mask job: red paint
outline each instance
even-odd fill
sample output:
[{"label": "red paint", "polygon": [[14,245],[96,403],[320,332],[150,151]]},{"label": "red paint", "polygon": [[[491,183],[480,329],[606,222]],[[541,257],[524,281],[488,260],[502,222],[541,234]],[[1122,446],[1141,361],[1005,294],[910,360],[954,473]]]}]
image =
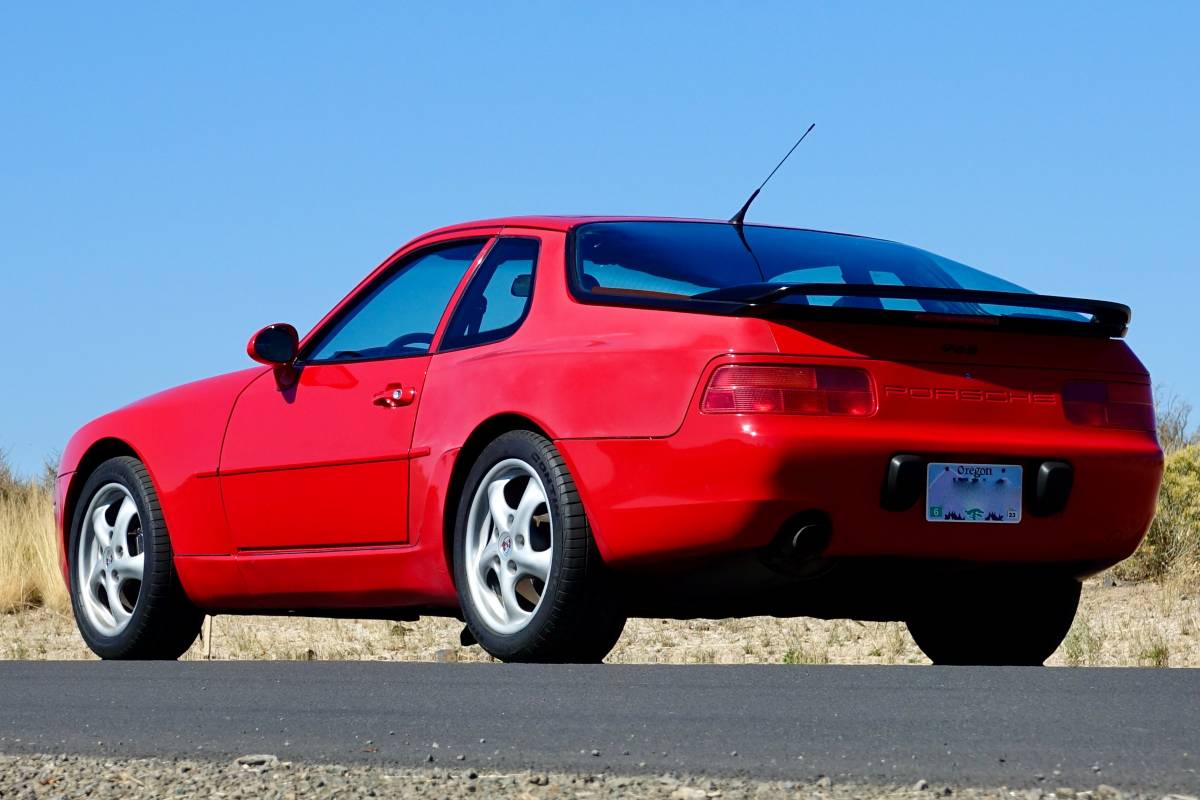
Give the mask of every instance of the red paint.
[{"label": "red paint", "polygon": [[[789,516],[813,508],[827,513],[834,529],[829,554],[1042,562],[1087,560],[1111,564],[1132,552],[1149,526],[1161,471],[1162,455],[1151,431],[1070,423],[1061,395],[1066,381],[1149,385],[1145,369],[1122,341],[1007,333],[986,328],[956,329],[790,322],[579,304],[567,292],[564,250],[569,228],[593,218],[525,217],[452,226],[416,239],[378,267],[432,242],[516,234],[541,238],[541,253],[529,316],[515,334],[501,342],[438,354],[437,347],[449,315],[443,315],[431,355],[301,368],[296,384],[281,389],[273,368],[258,367],[169,390],[102,417],[81,428],[65,449],[56,490],[60,536],[95,448],[123,447],[145,461],[160,495],[185,589],[195,602],[209,609],[456,607],[443,527],[455,463],[473,431],[501,414],[523,417],[556,441],[578,483],[602,554],[613,567],[669,565],[686,556],[730,553],[765,544]],[[1075,466],[1075,487],[1066,511],[993,532],[925,522],[921,507],[894,513],[879,508],[878,493],[887,460],[900,451],[965,461],[1056,459]],[[733,363],[865,370],[875,394],[851,416],[704,412],[700,403],[715,370]],[[331,311],[330,316],[368,285],[377,270]],[[460,281],[451,309],[475,267]]]},{"label": "red paint", "polygon": [[385,361],[311,366],[301,370],[297,384],[281,391],[270,373],[260,377],[243,392],[231,414],[220,462],[222,492],[234,543],[238,548],[295,547],[381,542],[402,543],[408,539],[407,518],[408,455],[419,405],[413,403],[391,407],[376,405],[375,396],[390,384],[399,383],[420,392],[430,356]]}]

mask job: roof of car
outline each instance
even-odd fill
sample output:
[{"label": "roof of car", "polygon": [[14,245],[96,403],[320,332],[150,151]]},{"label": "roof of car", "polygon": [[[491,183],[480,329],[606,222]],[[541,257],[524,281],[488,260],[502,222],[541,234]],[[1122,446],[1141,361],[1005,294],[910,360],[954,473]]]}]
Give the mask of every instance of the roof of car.
[{"label": "roof of car", "polygon": [[[612,215],[516,215],[512,216],[469,221],[446,226],[424,233],[421,238],[458,231],[482,228],[513,227],[532,228],[561,231],[565,231],[583,223],[627,221],[692,222],[729,224],[729,220],[677,217],[654,216]],[[776,225],[761,223],[747,223],[747,227],[773,227],[800,230],[816,230],[796,226]],[[825,233],[838,233],[829,231],[815,231]]]},{"label": "roof of car", "polygon": [[565,231],[580,224],[592,222],[627,221],[676,221],[699,222],[727,222],[727,220],[690,219],[666,217],[609,215],[518,215],[469,221],[450,225],[431,231],[427,235],[433,235],[475,228],[510,227],[537,228],[543,229]]},{"label": "roof of car", "polygon": [[[514,215],[514,216],[490,218],[463,222],[441,227],[422,234],[412,241],[419,241],[432,237],[455,232],[509,227],[540,229],[565,232],[581,224],[597,222],[665,222],[730,224],[731,220],[659,216],[613,215]],[[745,227],[761,227],[804,231],[880,241],[890,242],[891,240],[857,234],[793,226],[751,222]]]}]

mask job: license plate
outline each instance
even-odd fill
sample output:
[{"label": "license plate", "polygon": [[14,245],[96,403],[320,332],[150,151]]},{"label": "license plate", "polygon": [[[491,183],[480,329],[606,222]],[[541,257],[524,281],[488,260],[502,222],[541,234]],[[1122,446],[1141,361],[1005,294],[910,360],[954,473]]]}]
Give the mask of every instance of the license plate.
[{"label": "license plate", "polygon": [[929,463],[927,469],[926,520],[932,522],[1004,523],[1020,523],[1022,514],[1022,467],[1018,465],[954,463]]}]

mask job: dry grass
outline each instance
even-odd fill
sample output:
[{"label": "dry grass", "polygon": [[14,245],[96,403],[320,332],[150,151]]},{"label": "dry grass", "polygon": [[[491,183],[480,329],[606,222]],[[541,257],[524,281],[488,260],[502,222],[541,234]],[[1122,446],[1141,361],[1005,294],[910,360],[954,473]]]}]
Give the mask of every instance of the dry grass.
[{"label": "dry grass", "polygon": [[0,554],[0,614],[38,606],[48,606],[55,609],[65,609],[69,603],[59,568],[55,541],[51,494],[48,486],[42,483],[17,480],[0,459]]},{"label": "dry grass", "polygon": [[[729,664],[928,664],[901,623],[860,623],[846,620],[780,619],[760,617],[751,619],[674,621],[647,619],[632,620],[608,661],[612,663]],[[1114,585],[1103,576],[1086,582],[1077,622],[1060,649],[1048,662],[1051,666],[1149,666],[1200,667],[1200,589],[1188,581]],[[364,620],[221,616],[214,619],[212,649],[213,659],[449,661],[491,661],[479,647],[462,648],[457,642],[461,624],[451,619],[428,618],[404,623]],[[78,635],[69,612],[35,608],[3,617],[4,637],[0,637],[0,659],[93,659]],[[206,645],[199,641],[184,658],[203,659]]]}]

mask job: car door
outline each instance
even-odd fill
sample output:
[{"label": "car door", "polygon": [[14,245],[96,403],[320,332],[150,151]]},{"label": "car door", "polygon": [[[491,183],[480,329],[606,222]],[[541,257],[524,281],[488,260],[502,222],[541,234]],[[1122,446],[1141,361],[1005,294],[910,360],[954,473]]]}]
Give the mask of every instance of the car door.
[{"label": "car door", "polygon": [[221,490],[235,544],[239,550],[287,550],[329,547],[380,546],[406,543],[410,447],[431,347],[447,307],[467,271],[489,240],[485,237],[441,242],[396,260],[331,316],[301,349],[296,382],[282,388],[270,372],[259,377],[238,398],[229,421],[220,459]]}]

